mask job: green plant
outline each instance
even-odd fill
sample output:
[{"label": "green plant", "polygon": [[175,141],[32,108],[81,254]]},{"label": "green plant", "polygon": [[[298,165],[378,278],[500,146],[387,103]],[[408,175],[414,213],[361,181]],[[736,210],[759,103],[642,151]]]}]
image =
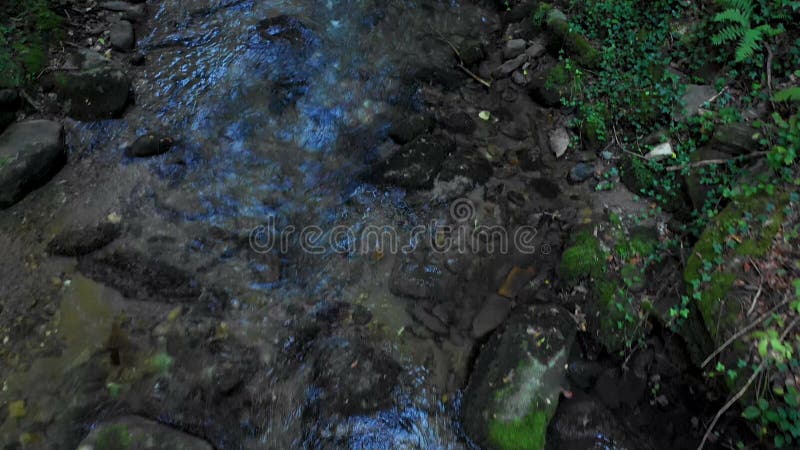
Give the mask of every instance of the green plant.
[{"label": "green plant", "polygon": [[784,31],[782,24],[774,27],[767,23],[753,24],[757,18],[754,14],[755,5],[752,0],[719,0],[726,9],[713,17],[714,22],[725,24],[723,28],[712,37],[712,42],[716,47],[732,41],[737,41],[735,56],[736,62],[741,62],[752,56],[758,48],[762,45],[767,38],[775,37]]}]

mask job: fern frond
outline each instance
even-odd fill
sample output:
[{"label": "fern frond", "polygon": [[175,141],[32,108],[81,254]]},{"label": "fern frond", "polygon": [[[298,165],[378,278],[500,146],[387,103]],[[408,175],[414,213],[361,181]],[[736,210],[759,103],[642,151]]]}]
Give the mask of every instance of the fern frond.
[{"label": "fern frond", "polygon": [[740,41],[736,50],[735,57],[736,62],[741,62],[753,55],[758,47],[763,37],[762,27],[758,27],[746,31]]},{"label": "fern frond", "polygon": [[714,16],[713,20],[716,22],[734,22],[740,24],[746,28],[750,28],[750,24],[749,15],[744,14],[741,10],[731,8],[719,13]]},{"label": "fern frond", "polygon": [[745,28],[738,26],[731,25],[722,29],[715,35],[711,37],[712,43],[716,46],[722,45],[723,43],[736,40],[743,36],[747,30]]},{"label": "fern frond", "polygon": [[772,99],[777,102],[800,102],[800,86],[796,86],[784,89],[775,93]]}]

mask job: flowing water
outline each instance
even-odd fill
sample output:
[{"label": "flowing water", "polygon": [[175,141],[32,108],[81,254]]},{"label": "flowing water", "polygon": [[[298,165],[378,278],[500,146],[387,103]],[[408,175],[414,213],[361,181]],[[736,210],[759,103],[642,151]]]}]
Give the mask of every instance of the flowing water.
[{"label": "flowing water", "polygon": [[[393,226],[405,240],[411,227],[447,215],[447,205],[409,204],[404,191],[367,183],[369,162],[379,156],[390,123],[422,107],[422,76],[440,71],[452,77],[453,54],[442,38],[454,42],[498,29],[496,13],[467,2],[351,0],[347,1],[166,0],[149,5],[153,16],[138,43],[149,59],[134,83],[136,103],[121,120],[68,124],[71,165],[65,170],[63,186],[30,212],[30,228],[52,233],[113,214],[121,218],[126,231],[114,246],[192,273],[205,294],[212,289],[222,300],[200,313],[165,296],[160,303],[138,298],[128,281],[107,288],[98,272],[69,260],[55,259],[38,262],[52,277],[58,309],[51,307],[34,328],[43,348],[57,347],[56,356],[20,351],[17,367],[8,369],[3,398],[8,401],[25,398],[26,416],[3,424],[3,437],[73,449],[84,428],[120,411],[137,412],[202,436],[220,448],[463,448],[466,442],[453,418],[473,345],[464,337],[437,339],[413,336],[409,300],[392,295],[387,287],[396,256],[375,252],[338,252],[348,239],[329,233],[337,224],[358,231],[367,226]],[[312,255],[298,249],[296,236],[286,251],[258,252],[248,246],[252,229],[270,223],[276,228],[318,226],[325,232],[321,241],[341,244]],[[123,147],[138,135],[155,130],[177,138],[169,155],[145,161],[123,157]],[[159,271],[131,271],[132,285],[146,285]],[[5,242],[11,254],[25,255],[24,243]],[[362,398],[362,405],[349,405],[345,395]],[[36,275],[34,283],[49,285],[48,275]],[[107,368],[108,346],[118,367]],[[38,425],[32,430],[21,425],[28,418]],[[182,337],[210,333],[197,340]]]},{"label": "flowing water", "polygon": [[[314,449],[473,448],[459,425],[461,396],[481,340],[470,335],[473,319],[514,266],[537,268],[536,285],[544,289],[563,243],[563,223],[577,223],[599,208],[588,195],[563,180],[568,167],[551,156],[545,139],[554,117],[516,89],[486,90],[456,69],[452,45],[500,34],[501,26],[496,5],[469,1],[165,0],[147,3],[151,17],[138,32],[138,48],[148,55],[144,66],[133,70],[135,101],[121,119],[97,122],[66,121],[69,164],[48,184],[0,217],[3,280],[15,280],[0,287],[2,324],[0,355],[9,365],[1,367],[0,442],[9,447],[75,449],[87,432],[109,418],[135,414],[207,440],[217,449]],[[400,147],[387,138],[391,125],[422,112],[448,118],[454,113],[476,118],[483,109],[497,113],[496,121],[475,120],[477,132],[452,132],[457,154],[478,150],[497,159],[494,176],[453,194],[437,185],[434,195],[376,183],[376,163]],[[493,254],[485,248],[442,252],[427,238],[440,224],[521,226],[541,221],[537,254]],[[607,413],[597,429],[585,426],[586,417],[605,414],[590,402],[572,402],[550,427],[586,447],[627,448],[605,435],[626,436]],[[120,223],[121,235],[104,249],[76,259],[47,256],[45,246],[53,234],[102,222]],[[166,155],[140,159],[125,157],[125,147],[145,132],[171,136],[176,143]],[[397,248],[405,246],[413,251],[391,251],[358,238],[367,230],[391,231]],[[469,197],[469,221],[462,220],[453,200]]]}]

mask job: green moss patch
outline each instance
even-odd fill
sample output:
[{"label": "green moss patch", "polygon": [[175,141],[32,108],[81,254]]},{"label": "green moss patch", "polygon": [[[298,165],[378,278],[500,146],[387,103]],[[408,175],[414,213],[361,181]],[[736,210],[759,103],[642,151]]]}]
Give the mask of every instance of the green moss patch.
[{"label": "green moss patch", "polygon": [[498,449],[505,450],[516,450],[521,449],[540,450],[545,448],[547,426],[550,419],[549,414],[543,411],[533,411],[520,419],[507,422],[496,419],[492,420],[489,425],[489,437],[491,441]]},{"label": "green moss patch", "polygon": [[755,197],[733,202],[714,218],[701,234],[685,267],[684,276],[691,297],[695,299],[711,336],[716,338],[719,330],[736,329],[740,308],[736,305],[727,305],[727,297],[736,280],[738,268],[731,263],[746,257],[758,258],[767,254],[784,219],[784,208],[789,201],[786,195],[773,198]]}]

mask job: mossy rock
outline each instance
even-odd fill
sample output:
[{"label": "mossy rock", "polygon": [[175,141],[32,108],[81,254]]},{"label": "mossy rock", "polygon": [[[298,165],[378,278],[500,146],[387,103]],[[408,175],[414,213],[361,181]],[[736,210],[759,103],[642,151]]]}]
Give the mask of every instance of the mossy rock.
[{"label": "mossy rock", "polygon": [[601,243],[599,239],[593,235],[589,229],[583,229],[574,234],[572,238],[572,244],[563,252],[561,262],[559,268],[559,274],[562,280],[571,283],[576,281],[583,277],[596,278],[601,276],[605,271],[605,264],[608,253],[601,247]]},{"label": "mossy rock", "polygon": [[551,38],[548,46],[552,51],[557,52],[563,49],[567,50],[581,66],[592,69],[599,67],[602,59],[602,55],[591,43],[585,36],[571,29],[570,25],[564,13],[555,8],[550,8],[545,19],[546,25],[551,34]]},{"label": "mossy rock", "polygon": [[92,431],[79,445],[77,449],[112,450],[211,450],[212,446],[207,442],[173,428],[135,416],[127,416],[118,418],[101,424]]},{"label": "mossy rock", "polygon": [[723,339],[738,330],[741,324],[739,316],[742,310],[736,295],[732,290],[742,264],[746,257],[758,258],[765,256],[772,246],[773,240],[779,230],[784,219],[784,209],[789,200],[786,194],[775,196],[760,195],[732,202],[708,224],[695,245],[684,270],[684,278],[688,286],[690,298],[696,298],[698,308],[710,335],[717,340]]},{"label": "mossy rock", "polygon": [[[609,217],[609,222],[595,229],[584,228],[576,231],[571,238],[571,244],[563,251],[558,273],[561,281],[569,286],[583,279],[587,279],[592,299],[586,306],[590,322],[594,321],[598,339],[610,353],[619,353],[627,349],[637,337],[639,320],[651,312],[652,305],[645,302],[637,302],[638,296],[634,293],[645,289],[647,274],[642,262],[657,250],[657,237],[653,230],[638,228],[627,231],[618,216]],[[608,260],[615,260],[620,267],[618,271],[612,270]]]},{"label": "mossy rock", "polygon": [[529,92],[531,96],[535,101],[543,106],[550,107],[561,106],[561,99],[570,96],[573,80],[572,73],[567,69],[565,64],[562,62],[546,68],[534,74],[529,85]]},{"label": "mossy rock", "polygon": [[481,352],[465,393],[462,412],[465,431],[482,448],[490,450],[541,450],[545,448],[547,427],[556,410],[565,374],[565,367],[575,334],[575,326],[568,312],[554,305],[538,305],[515,313],[500,333],[495,334]]}]

